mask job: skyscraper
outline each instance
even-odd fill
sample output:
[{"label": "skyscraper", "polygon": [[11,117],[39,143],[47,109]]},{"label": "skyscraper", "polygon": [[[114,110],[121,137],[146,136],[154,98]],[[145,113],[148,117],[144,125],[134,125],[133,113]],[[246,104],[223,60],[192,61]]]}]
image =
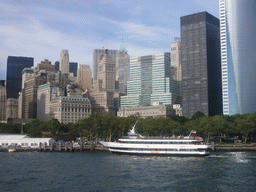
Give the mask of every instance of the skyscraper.
[{"label": "skyscraper", "polygon": [[51,64],[51,62],[47,59],[46,58],[43,62],[42,60],[40,64],[39,62],[37,65],[37,71],[44,70],[47,72],[55,72],[55,66]]},{"label": "skyscraper", "polygon": [[37,116],[37,90],[39,86],[46,83],[47,81],[47,73],[41,71],[37,73],[39,74],[34,73],[33,76],[32,76],[26,80],[25,80],[24,84],[24,88],[22,91],[22,114],[22,118],[36,118]]},{"label": "skyscraper", "polygon": [[121,96],[121,108],[137,107],[142,106],[152,106],[154,102],[160,102],[164,105],[171,105],[177,101],[177,103],[180,97],[178,81],[171,79],[170,62],[170,53],[163,53],[165,54],[151,55],[139,57],[130,57],[130,78],[127,84],[127,96]]},{"label": "skyscraper", "polygon": [[77,71],[77,84],[81,86],[83,90],[89,89],[89,91],[92,87],[92,70],[90,69],[90,65],[84,65],[80,64],[79,66],[80,66],[78,70]]},{"label": "skyscraper", "polygon": [[21,90],[22,84],[22,71],[24,68],[28,68],[32,67],[34,62],[34,58],[30,57],[24,57],[8,56],[7,63],[7,77],[6,84],[7,94],[7,98],[15,98],[17,99]]},{"label": "skyscraper", "polygon": [[117,107],[115,104],[117,99],[119,99],[119,94],[116,90],[115,83],[115,78],[116,74],[115,63],[113,59],[112,58],[111,51],[109,54],[108,50],[105,50],[105,54],[101,55],[98,65],[97,63],[98,68],[97,73],[97,80],[93,80],[93,89],[91,95],[90,93],[90,98],[94,113],[102,114],[109,113],[116,114],[118,105]]},{"label": "skyscraper", "polygon": [[61,53],[60,57],[59,70],[63,73],[69,73],[69,55],[68,50],[62,50]]},{"label": "skyscraper", "polygon": [[0,121],[5,121],[6,119],[6,89],[5,80],[0,80]]},{"label": "skyscraper", "polygon": [[58,61],[56,61],[55,64],[55,71],[58,72],[59,70],[59,66],[60,62]]},{"label": "skyscraper", "polygon": [[[106,49],[102,48],[104,49],[94,49],[93,54],[93,80],[97,80],[98,70],[98,64],[102,57],[102,55],[104,55]],[[108,54],[112,59],[114,61],[114,65],[116,61],[116,55],[118,51],[119,50],[108,50]]]},{"label": "skyscraper", "polygon": [[211,115],[222,114],[222,102],[221,71],[220,45],[219,24],[219,19],[218,19],[206,12],[199,13],[181,17],[181,45],[182,79],[182,101],[183,115],[190,118],[195,112],[200,111],[207,115]]},{"label": "skyscraper", "polygon": [[171,66],[172,74],[172,78],[178,81],[182,81],[181,66],[181,44],[180,39],[176,37],[174,42],[171,45]]},{"label": "skyscraper", "polygon": [[251,113],[256,111],[256,79],[255,81],[256,68],[256,0],[250,0],[244,1],[238,0],[219,0],[220,16],[221,49],[222,78],[223,104],[223,114],[228,115]]},{"label": "skyscraper", "polygon": [[78,63],[76,62],[69,62],[69,73],[73,73],[75,78],[76,76],[77,78],[77,75]]},{"label": "skyscraper", "polygon": [[123,42],[123,38],[122,41],[120,45],[120,47],[116,55],[116,80],[118,84],[120,94],[125,95],[127,95],[127,83],[129,76],[129,62],[130,58],[128,54],[126,49],[125,48]]}]

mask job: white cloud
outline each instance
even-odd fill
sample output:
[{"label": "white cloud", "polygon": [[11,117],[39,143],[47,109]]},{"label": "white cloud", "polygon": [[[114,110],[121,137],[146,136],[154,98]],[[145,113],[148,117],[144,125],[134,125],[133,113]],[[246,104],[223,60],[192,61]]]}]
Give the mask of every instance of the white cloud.
[{"label": "white cloud", "polygon": [[[97,43],[88,41],[84,38],[73,36],[67,35],[59,31],[50,29],[44,26],[35,19],[31,17],[31,19],[21,26],[17,26],[5,25],[0,27],[0,35],[2,38],[0,50],[1,54],[1,63],[6,63],[7,58],[9,55],[20,56],[27,56],[34,57],[35,61],[35,65],[46,58],[51,60],[53,63],[57,60],[59,60],[60,50],[65,49],[70,50],[70,61],[78,61],[79,63],[83,63],[88,64],[92,63],[92,49],[94,45],[97,45]],[[5,66],[1,66],[2,69],[7,67]]]}]

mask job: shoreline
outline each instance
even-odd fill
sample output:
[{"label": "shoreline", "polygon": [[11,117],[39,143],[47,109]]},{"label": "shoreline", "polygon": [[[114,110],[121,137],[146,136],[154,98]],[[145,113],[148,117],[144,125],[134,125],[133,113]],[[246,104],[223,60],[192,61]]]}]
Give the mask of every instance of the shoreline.
[{"label": "shoreline", "polygon": [[[45,152],[73,152],[92,151],[109,151],[108,148],[107,148],[102,145],[88,145],[82,147],[72,148],[65,146],[59,147],[47,147],[37,148],[23,147],[15,148],[16,151],[14,152],[28,152],[32,151]],[[243,145],[215,145],[212,147],[212,151],[256,151],[256,147],[255,144],[245,144]],[[8,152],[9,149],[13,149],[13,147],[0,147],[0,152]]]},{"label": "shoreline", "polygon": [[59,147],[61,146],[52,147],[54,146],[46,147],[37,148],[25,147],[20,147],[16,148],[10,147],[2,147],[0,148],[0,152],[8,152],[9,149],[15,149],[15,152],[28,152],[32,151],[43,152],[71,152],[94,151],[109,151],[107,148],[102,145],[89,145],[85,146],[77,147],[76,148],[64,146]]},{"label": "shoreline", "polygon": [[232,144],[234,145],[214,145],[214,147],[213,151],[256,151],[256,147],[255,144],[246,144],[238,145]]}]

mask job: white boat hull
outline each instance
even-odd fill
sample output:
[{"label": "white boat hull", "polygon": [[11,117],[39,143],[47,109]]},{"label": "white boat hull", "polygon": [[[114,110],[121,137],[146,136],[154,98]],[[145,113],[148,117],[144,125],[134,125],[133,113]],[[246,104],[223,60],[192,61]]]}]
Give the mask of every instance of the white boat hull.
[{"label": "white boat hull", "polygon": [[101,142],[105,147],[109,148],[109,151],[115,154],[135,155],[154,156],[208,156],[210,153],[211,146],[209,145],[184,145],[176,144],[178,145],[170,144],[140,144],[128,144],[116,142]]}]

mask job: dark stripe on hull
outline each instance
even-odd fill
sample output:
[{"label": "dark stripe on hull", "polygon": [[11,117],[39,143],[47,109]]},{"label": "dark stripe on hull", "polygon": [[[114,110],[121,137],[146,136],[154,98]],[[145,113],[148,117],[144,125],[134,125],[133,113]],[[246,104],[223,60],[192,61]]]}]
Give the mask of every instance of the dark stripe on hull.
[{"label": "dark stripe on hull", "polygon": [[134,153],[120,152],[116,152],[110,151],[114,154],[121,155],[125,155],[140,156],[157,156],[161,157],[159,156],[164,157],[202,157],[210,155],[208,154],[201,154],[203,155],[199,154],[164,154],[144,153],[146,154],[138,153]]}]

